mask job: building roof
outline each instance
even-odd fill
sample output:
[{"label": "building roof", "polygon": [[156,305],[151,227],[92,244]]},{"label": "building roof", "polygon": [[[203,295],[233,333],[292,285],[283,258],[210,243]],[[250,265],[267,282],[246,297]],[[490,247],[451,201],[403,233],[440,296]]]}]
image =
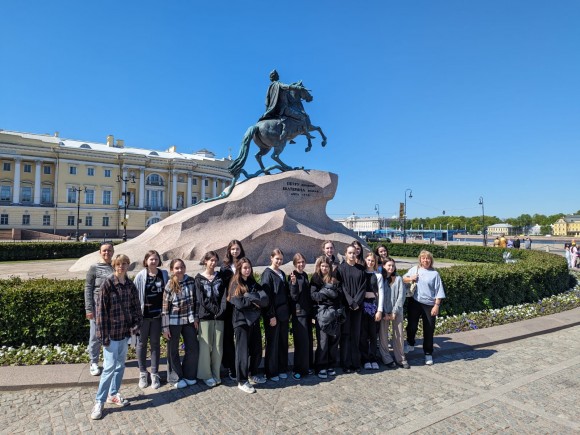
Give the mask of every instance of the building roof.
[{"label": "building roof", "polygon": [[506,223],[499,223],[497,224],[496,224],[488,226],[488,230],[490,228],[512,228],[514,227],[510,224]]}]

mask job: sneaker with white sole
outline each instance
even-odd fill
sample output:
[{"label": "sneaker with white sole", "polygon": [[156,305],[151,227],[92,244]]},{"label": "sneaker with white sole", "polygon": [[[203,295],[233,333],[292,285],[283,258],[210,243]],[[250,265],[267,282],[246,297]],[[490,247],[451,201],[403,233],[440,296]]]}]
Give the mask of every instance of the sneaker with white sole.
[{"label": "sneaker with white sole", "polygon": [[189,386],[195,385],[197,382],[197,380],[195,379],[192,380],[186,379],[184,377],[183,381]]},{"label": "sneaker with white sole", "polygon": [[139,382],[138,384],[139,388],[144,389],[148,386],[148,373],[146,372],[140,372],[139,378]]},{"label": "sneaker with white sole", "polygon": [[91,363],[90,368],[90,374],[93,376],[99,376],[100,374],[100,369],[97,363]]},{"label": "sneaker with white sole", "polygon": [[371,370],[372,368],[372,366],[370,362],[368,362],[364,364],[364,369],[367,370]]},{"label": "sneaker with white sole", "polygon": [[112,396],[108,396],[106,402],[110,404],[113,404],[119,407],[124,407],[128,405],[129,405],[129,401],[122,397],[123,396],[119,393],[116,394]]},{"label": "sneaker with white sole", "polygon": [[185,388],[189,385],[185,382],[186,381],[182,379],[175,383],[174,386],[175,388],[180,389]]},{"label": "sneaker with white sole", "polygon": [[405,343],[404,346],[404,353],[406,354],[414,351],[414,346],[408,345],[410,344]]},{"label": "sneaker with white sole", "polygon": [[379,370],[379,366],[377,362],[373,362],[372,364],[371,362],[371,368],[374,370]]},{"label": "sneaker with white sole", "polygon": [[212,388],[216,386],[217,384],[216,380],[214,378],[210,378],[205,380],[204,379],[205,384],[209,387]]},{"label": "sneaker with white sole", "polygon": [[433,359],[432,355],[425,355],[425,364],[430,366],[433,365]]},{"label": "sneaker with white sole", "polygon": [[93,420],[97,420],[102,418],[102,414],[104,405],[102,402],[96,402],[91,412],[90,417]]},{"label": "sneaker with white sole", "polygon": [[262,377],[263,376],[253,375],[255,376],[250,376],[248,380],[250,384],[263,384],[267,382],[266,378]]},{"label": "sneaker with white sole", "polygon": [[282,379],[287,379],[288,377],[287,373],[286,373],[283,372],[279,374],[279,378]]},{"label": "sneaker with white sole", "polygon": [[255,393],[256,391],[254,387],[248,382],[243,383],[239,382],[241,383],[238,383],[238,388],[244,392],[250,394]]},{"label": "sneaker with white sole", "polygon": [[326,370],[322,369],[324,370],[320,370],[317,376],[321,379],[327,379],[328,375]]},{"label": "sneaker with white sole", "polygon": [[334,368],[329,368],[327,371],[328,375],[331,376],[336,376],[336,372]]},{"label": "sneaker with white sole", "polygon": [[152,373],[151,376],[151,380],[152,380],[151,384],[151,388],[154,389],[159,389],[161,386],[160,378],[158,374],[154,373]]},{"label": "sneaker with white sole", "polygon": [[273,376],[270,378],[269,379],[274,382],[278,382],[280,381],[280,377],[278,376]]}]

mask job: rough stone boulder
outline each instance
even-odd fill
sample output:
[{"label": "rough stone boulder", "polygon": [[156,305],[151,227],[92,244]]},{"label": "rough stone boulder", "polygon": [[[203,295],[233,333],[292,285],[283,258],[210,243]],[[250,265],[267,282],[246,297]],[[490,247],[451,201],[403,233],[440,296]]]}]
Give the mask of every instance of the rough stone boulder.
[{"label": "rough stone boulder", "polygon": [[[311,264],[321,253],[321,244],[326,239],[334,241],[337,252],[344,252],[344,247],[357,238],[354,233],[328,217],[326,213],[326,203],[335,196],[338,179],[336,174],[312,170],[296,170],[273,175],[254,178],[236,186],[229,198],[196,205],[178,212],[151,226],[139,236],[115,247],[115,254],[125,253],[132,260],[132,267],[139,266],[147,250],[152,249],[159,251],[164,262],[176,258],[184,259],[188,267],[197,263],[207,251],[214,250],[223,259],[229,241],[236,238],[242,242],[247,257],[257,266],[269,264],[271,249],[278,248],[285,253],[285,262],[290,261],[296,252],[302,253]],[[80,258],[71,268],[71,272],[88,270],[89,266],[99,260],[98,252]]]}]

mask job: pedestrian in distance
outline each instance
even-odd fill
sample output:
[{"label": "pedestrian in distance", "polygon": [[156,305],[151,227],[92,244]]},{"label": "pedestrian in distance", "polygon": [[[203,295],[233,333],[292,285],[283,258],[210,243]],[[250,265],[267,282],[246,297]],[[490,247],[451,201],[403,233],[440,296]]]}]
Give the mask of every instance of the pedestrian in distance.
[{"label": "pedestrian in distance", "polygon": [[289,276],[289,283],[291,303],[292,319],[292,330],[294,341],[294,362],[293,377],[297,380],[309,374],[313,365],[313,347],[312,324],[312,317],[313,305],[310,293],[310,285],[308,277],[304,270],[306,265],[306,260],[302,254],[296,253],[293,258],[293,264],[295,268]]},{"label": "pedestrian in distance", "polygon": [[237,262],[235,273],[231,280],[228,292],[228,300],[234,307],[232,319],[236,344],[235,353],[235,371],[238,388],[245,393],[256,393],[253,385],[266,383],[266,379],[258,374],[258,369],[262,355],[262,339],[260,327],[261,310],[269,305],[268,296],[254,279],[252,266],[250,260],[244,257]]},{"label": "pedestrian in distance", "polygon": [[406,284],[416,283],[416,289],[408,306],[407,340],[410,347],[410,351],[414,350],[416,332],[418,328],[418,323],[420,319],[422,320],[423,332],[423,348],[426,365],[433,365],[433,339],[436,321],[442,300],[445,296],[444,288],[439,274],[433,267],[433,256],[429,251],[423,250],[419,256],[419,265],[411,268],[403,277],[403,282]]},{"label": "pedestrian in distance", "polygon": [[128,406],[129,402],[119,393],[123,377],[128,346],[131,335],[138,334],[142,320],[142,314],[137,290],[134,284],[127,276],[127,271],[130,261],[128,257],[122,254],[117,256],[111,261],[115,272],[103,282],[98,293],[95,308],[96,336],[102,344],[104,357],[103,372],[101,376],[94,406],[90,416],[94,420],[102,418],[104,402],[120,407]]},{"label": "pedestrian in distance", "polygon": [[[195,283],[193,279],[187,275],[185,263],[180,259],[173,259],[170,264],[171,279],[165,288],[163,300],[162,315],[162,326],[163,336],[169,341],[168,352],[168,383],[177,388],[183,388],[196,384],[197,370],[199,351],[197,335],[199,320],[196,310]],[[183,339],[185,354],[182,361],[179,353],[180,335]]]},{"label": "pedestrian in distance", "polygon": [[155,250],[149,250],[144,257],[143,264],[144,268],[136,276],[134,282],[138,292],[143,318],[140,333],[137,337],[136,351],[140,373],[139,382],[139,387],[143,389],[148,386],[149,374],[147,370],[147,349],[149,341],[151,348],[151,388],[156,389],[160,387],[159,365],[160,355],[161,327],[161,317],[164,289],[169,279],[167,271],[160,269],[162,262],[159,253]]},{"label": "pedestrian in distance", "polygon": [[278,249],[274,249],[270,255],[271,265],[266,268],[263,272],[260,279],[260,283],[269,298],[269,305],[264,312],[264,322],[266,342],[265,359],[265,371],[267,378],[274,382],[287,378],[288,364],[288,344],[289,322],[290,309],[289,308],[289,294],[286,276],[280,267],[283,263],[283,255],[282,251]]},{"label": "pedestrian in distance", "polygon": [[197,311],[200,320],[198,330],[199,345],[198,378],[203,380],[209,388],[221,384],[220,370],[222,359],[224,324],[227,293],[220,273],[215,270],[219,260],[217,253],[213,251],[208,251],[200,262],[205,268],[203,272],[197,274],[195,278]]},{"label": "pedestrian in distance", "polygon": [[114,252],[114,248],[112,242],[105,242],[100,245],[99,252],[101,259],[98,263],[91,265],[87,273],[86,277],[84,294],[86,317],[90,323],[88,350],[90,361],[90,375],[97,376],[101,373],[98,365],[101,348],[101,344],[96,336],[95,309],[95,304],[102,284],[114,271],[111,265]]}]

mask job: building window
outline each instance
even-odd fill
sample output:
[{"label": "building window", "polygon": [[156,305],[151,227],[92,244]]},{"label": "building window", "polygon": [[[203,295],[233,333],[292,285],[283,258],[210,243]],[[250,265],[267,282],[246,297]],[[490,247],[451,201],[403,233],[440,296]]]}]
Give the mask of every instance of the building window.
[{"label": "building window", "polygon": [[198,197],[196,196],[192,196],[192,204],[196,204],[198,200]]},{"label": "building window", "polygon": [[77,168],[74,166],[70,166],[69,169],[69,174],[72,175],[76,175],[77,173]]},{"label": "building window", "polygon": [[109,225],[109,217],[106,216],[102,218],[102,226],[104,227],[108,227]]},{"label": "building window", "polygon": [[94,190],[90,189],[87,189],[85,193],[85,203],[88,204],[94,204]]},{"label": "building window", "polygon": [[67,221],[67,225],[70,226],[74,226],[75,224],[75,217],[73,216],[68,216]]},{"label": "building window", "polygon": [[147,177],[147,184],[149,185],[162,186],[164,185],[163,180],[158,174],[152,174]]},{"label": "building window", "polygon": [[50,188],[42,188],[41,193],[41,203],[45,204],[49,204],[52,203],[52,189]]},{"label": "building window", "polygon": [[72,188],[68,188],[67,191],[67,202],[70,203],[76,203],[77,192]]},{"label": "building window", "polygon": [[27,173],[31,173],[32,165],[30,164],[24,164],[23,167],[23,172]]},{"label": "building window", "polygon": [[50,224],[51,219],[50,215],[43,215],[43,226],[49,226]]},{"label": "building window", "polygon": [[183,182],[185,181],[184,176],[185,175],[179,174],[178,175],[178,182]]},{"label": "building window", "polygon": [[86,216],[85,219],[85,226],[90,227],[92,226],[92,216]]},{"label": "building window", "polygon": [[209,187],[209,181],[210,180],[206,179],[204,181],[205,186],[208,187]]},{"label": "building window", "polygon": [[9,162],[3,162],[3,170],[6,171],[11,171],[11,163]]},{"label": "building window", "polygon": [[192,181],[192,185],[196,186],[197,184],[197,178],[193,178]]},{"label": "building window", "polygon": [[30,225],[30,215],[28,214],[24,214],[22,217],[22,225]]},{"label": "building window", "polygon": [[31,203],[32,201],[32,187],[22,187],[21,192],[21,199],[22,203]]},{"label": "building window", "polygon": [[112,192],[107,190],[103,191],[103,199],[102,201],[103,205],[110,205],[111,203],[111,198]]},{"label": "building window", "polygon": [[8,220],[8,214],[0,214],[0,225],[8,225],[9,221]]},{"label": "building window", "polygon": [[4,185],[0,187],[0,201],[10,201],[12,197],[11,192],[11,186],[6,186]]},{"label": "building window", "polygon": [[94,176],[95,172],[95,169],[91,167],[87,168],[87,175],[90,176]]},{"label": "building window", "polygon": [[43,171],[45,175],[50,175],[51,173],[51,167],[46,165],[44,166],[43,167]]},{"label": "building window", "polygon": [[109,169],[104,169],[104,177],[109,178],[111,177],[111,170]]}]

